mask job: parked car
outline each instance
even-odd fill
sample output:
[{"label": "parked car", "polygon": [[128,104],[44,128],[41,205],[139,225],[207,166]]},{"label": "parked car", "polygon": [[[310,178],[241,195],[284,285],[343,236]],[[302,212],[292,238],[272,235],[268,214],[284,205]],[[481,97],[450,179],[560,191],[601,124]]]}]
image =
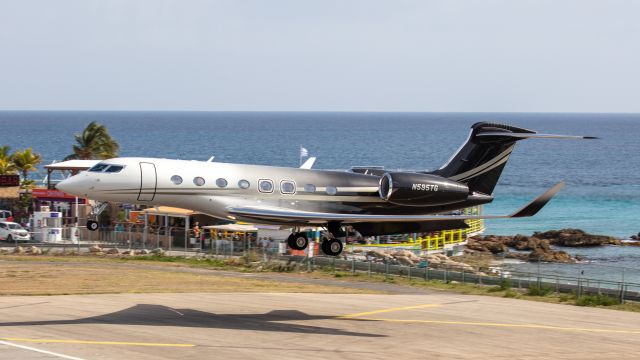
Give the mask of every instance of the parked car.
[{"label": "parked car", "polygon": [[0,240],[5,240],[9,242],[14,241],[27,241],[31,240],[31,237],[27,230],[24,229],[20,224],[12,222],[6,221],[0,221]]},{"label": "parked car", "polygon": [[13,220],[12,212],[7,210],[0,210],[0,221],[5,221],[12,222]]}]

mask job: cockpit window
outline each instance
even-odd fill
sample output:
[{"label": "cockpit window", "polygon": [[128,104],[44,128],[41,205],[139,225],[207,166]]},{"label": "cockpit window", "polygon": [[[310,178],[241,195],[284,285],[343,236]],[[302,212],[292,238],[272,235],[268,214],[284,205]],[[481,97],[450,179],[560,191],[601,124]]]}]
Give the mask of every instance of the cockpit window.
[{"label": "cockpit window", "polygon": [[93,166],[93,167],[88,170],[91,172],[101,172],[106,168],[110,165],[109,164],[99,163]]},{"label": "cockpit window", "polygon": [[112,165],[108,167],[104,172],[109,173],[116,173],[121,171],[124,167],[125,166],[117,165]]}]

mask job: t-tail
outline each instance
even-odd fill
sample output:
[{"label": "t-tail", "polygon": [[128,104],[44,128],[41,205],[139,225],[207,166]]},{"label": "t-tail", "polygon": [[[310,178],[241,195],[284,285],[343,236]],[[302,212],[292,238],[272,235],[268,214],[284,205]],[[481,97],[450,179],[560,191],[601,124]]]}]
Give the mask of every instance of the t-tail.
[{"label": "t-tail", "polygon": [[484,194],[491,195],[506,164],[514,148],[517,141],[530,138],[586,139],[592,139],[596,137],[543,134],[530,130],[513,126],[495,123],[479,122],[471,126],[471,131],[468,139],[451,158],[448,162],[439,169],[430,173],[467,184],[470,191]]}]

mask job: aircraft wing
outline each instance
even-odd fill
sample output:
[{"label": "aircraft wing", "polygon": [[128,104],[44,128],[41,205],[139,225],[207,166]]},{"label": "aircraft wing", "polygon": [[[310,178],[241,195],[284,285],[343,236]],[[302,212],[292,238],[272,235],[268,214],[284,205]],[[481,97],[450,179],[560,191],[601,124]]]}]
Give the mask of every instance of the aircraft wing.
[{"label": "aircraft wing", "polygon": [[564,182],[560,182],[552,187],[548,190],[517,211],[509,215],[390,215],[350,214],[333,213],[313,212],[276,207],[262,206],[231,207],[226,210],[231,214],[258,221],[279,221],[285,223],[325,224],[330,221],[335,221],[345,223],[376,222],[421,222],[451,220],[482,219],[491,219],[510,218],[529,217],[534,215],[547,204],[554,195],[564,186]]}]

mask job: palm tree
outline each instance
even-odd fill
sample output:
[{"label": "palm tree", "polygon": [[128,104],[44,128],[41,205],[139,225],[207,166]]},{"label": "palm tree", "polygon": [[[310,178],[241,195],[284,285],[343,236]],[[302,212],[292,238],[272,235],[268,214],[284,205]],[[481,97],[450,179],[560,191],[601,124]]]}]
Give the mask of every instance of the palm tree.
[{"label": "palm tree", "polygon": [[17,169],[10,157],[4,157],[0,156],[0,175],[11,175],[15,174]]},{"label": "palm tree", "polygon": [[10,147],[6,145],[0,147],[0,175],[15,174],[16,170],[17,170],[13,161],[12,156],[10,153]]},{"label": "palm tree", "polygon": [[23,181],[26,185],[29,172],[37,169],[37,165],[42,161],[41,156],[33,151],[30,147],[22,151],[16,151],[12,156],[13,163],[15,164],[16,169],[22,173]]},{"label": "palm tree", "polygon": [[9,159],[11,158],[10,151],[10,146],[6,145],[2,145],[4,146],[0,146],[0,159]]},{"label": "palm tree", "polygon": [[116,157],[119,149],[118,143],[114,140],[113,140],[105,126],[97,123],[95,121],[88,124],[88,125],[81,134],[75,134],[76,145],[73,145],[73,153],[66,157],[65,160],[78,159],[106,159]]}]

